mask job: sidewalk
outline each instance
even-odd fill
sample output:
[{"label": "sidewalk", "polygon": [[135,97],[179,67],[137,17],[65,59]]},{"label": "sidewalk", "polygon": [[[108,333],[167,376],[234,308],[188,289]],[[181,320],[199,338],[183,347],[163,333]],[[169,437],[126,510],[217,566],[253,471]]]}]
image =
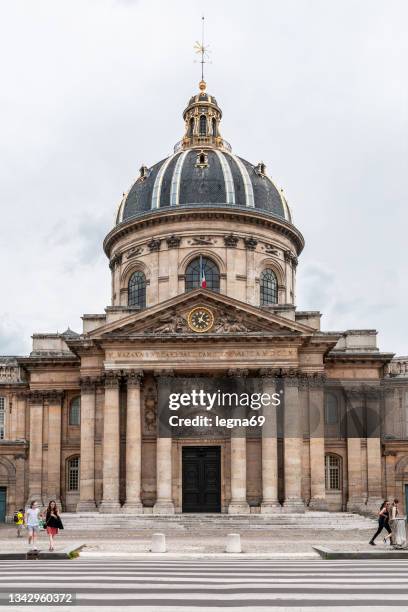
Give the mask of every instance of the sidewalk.
[{"label": "sidewalk", "polygon": [[[355,530],[350,532],[315,529],[304,529],[280,530],[275,528],[268,530],[259,530],[249,533],[244,530],[219,530],[215,533],[207,532],[201,533],[184,533],[166,532],[166,528],[158,530],[166,535],[167,557],[174,555],[192,557],[214,555],[224,555],[226,535],[231,532],[240,533],[243,553],[239,555],[274,558],[318,557],[318,553],[314,550],[314,546],[329,548],[333,551],[368,552],[390,551],[379,538],[376,548],[369,546],[368,542],[373,534],[373,530]],[[109,533],[106,529],[98,531],[76,530],[64,529],[56,538],[55,551],[59,553],[75,543],[85,544],[80,556],[133,556],[138,557],[150,554],[152,531],[122,530]],[[0,526],[0,553],[11,552],[27,552],[28,548],[27,537],[17,539],[14,526]],[[37,544],[38,548],[44,551],[48,551],[48,540],[45,532],[40,532]]]}]

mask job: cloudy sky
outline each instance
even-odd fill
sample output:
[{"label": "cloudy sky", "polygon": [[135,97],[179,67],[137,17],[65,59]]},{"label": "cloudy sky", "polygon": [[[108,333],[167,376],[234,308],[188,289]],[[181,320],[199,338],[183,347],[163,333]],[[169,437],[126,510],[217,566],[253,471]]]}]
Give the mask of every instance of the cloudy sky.
[{"label": "cloudy sky", "polygon": [[152,164],[168,155],[183,131],[181,113],[190,95],[196,92],[200,66],[194,62],[193,44],[200,35],[200,18],[204,4],[212,60],[206,76],[210,93],[215,93],[224,113],[221,131],[239,155],[255,163],[263,159],[271,176],[285,192],[307,244],[298,267],[298,308],[323,311],[323,329],[377,328],[381,349],[408,355],[407,204],[408,183],[407,52],[408,3],[404,0],[219,0],[215,1],[169,0],[1,0],[0,51],[2,59],[0,105],[0,254],[1,258],[0,355],[29,353],[32,332],[61,332],[68,326],[80,332],[82,313],[102,312],[109,303],[110,275],[101,240],[112,226],[117,203],[143,163]]}]

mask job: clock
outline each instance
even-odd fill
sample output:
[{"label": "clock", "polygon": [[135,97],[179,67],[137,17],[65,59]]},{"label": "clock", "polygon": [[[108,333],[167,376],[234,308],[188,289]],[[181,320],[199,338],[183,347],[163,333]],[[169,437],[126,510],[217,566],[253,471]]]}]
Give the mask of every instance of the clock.
[{"label": "clock", "polygon": [[203,306],[199,306],[194,308],[189,312],[188,317],[188,324],[191,330],[198,333],[208,332],[214,325],[214,316],[211,310]]}]

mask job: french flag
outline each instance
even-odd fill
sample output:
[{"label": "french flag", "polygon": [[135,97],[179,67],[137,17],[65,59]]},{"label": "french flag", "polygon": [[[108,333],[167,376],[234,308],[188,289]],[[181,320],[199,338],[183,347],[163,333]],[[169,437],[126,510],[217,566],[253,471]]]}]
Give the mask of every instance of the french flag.
[{"label": "french flag", "polygon": [[202,261],[202,257],[200,255],[200,287],[202,288],[206,288],[207,286],[206,280],[203,263]]}]

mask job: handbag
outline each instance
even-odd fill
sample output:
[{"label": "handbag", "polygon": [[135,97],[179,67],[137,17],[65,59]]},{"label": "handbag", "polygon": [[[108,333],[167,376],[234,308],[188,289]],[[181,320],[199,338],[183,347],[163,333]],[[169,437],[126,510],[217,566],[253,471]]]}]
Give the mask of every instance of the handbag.
[{"label": "handbag", "polygon": [[46,529],[47,525],[46,526],[46,521],[42,520],[44,519],[39,519],[39,527],[43,529]]}]

